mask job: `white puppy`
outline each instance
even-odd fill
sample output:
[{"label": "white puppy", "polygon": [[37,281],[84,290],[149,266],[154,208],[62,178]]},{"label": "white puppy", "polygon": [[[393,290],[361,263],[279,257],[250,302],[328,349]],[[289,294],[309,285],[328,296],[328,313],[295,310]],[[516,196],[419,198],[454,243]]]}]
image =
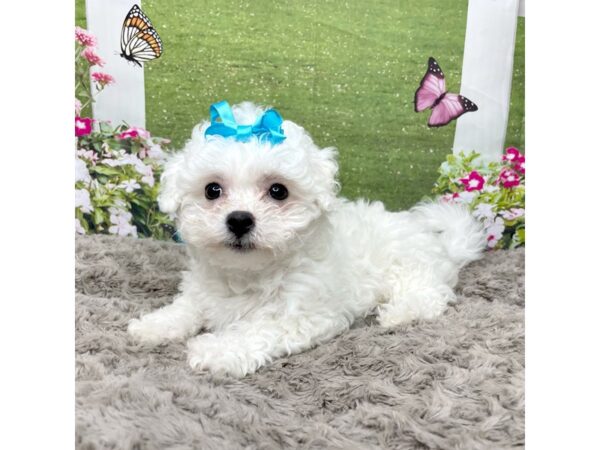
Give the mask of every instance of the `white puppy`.
[{"label": "white puppy", "polygon": [[[290,121],[283,121],[285,141],[273,145],[255,137],[243,142],[232,137],[204,136],[210,122],[200,124],[183,150],[170,158],[165,169],[159,201],[162,210],[176,215],[180,233],[187,246],[190,258],[190,270],[184,272],[179,294],[171,304],[130,322],[128,332],[142,342],[156,344],[169,340],[188,338],[188,360],[192,368],[240,377],[255,371],[275,358],[303,351],[328,340],[348,329],[356,318],[377,312],[381,326],[388,327],[418,319],[431,319],[440,315],[455,297],[453,290],[460,267],[481,256],[486,243],[481,227],[462,207],[436,203],[422,204],[407,212],[387,212],[382,203],[352,202],[336,197],[339,186],[335,179],[338,168],[333,148],[319,149],[304,129]],[[264,112],[250,102],[232,108],[237,124],[251,124]],[[200,330],[211,331],[197,335]]]}]

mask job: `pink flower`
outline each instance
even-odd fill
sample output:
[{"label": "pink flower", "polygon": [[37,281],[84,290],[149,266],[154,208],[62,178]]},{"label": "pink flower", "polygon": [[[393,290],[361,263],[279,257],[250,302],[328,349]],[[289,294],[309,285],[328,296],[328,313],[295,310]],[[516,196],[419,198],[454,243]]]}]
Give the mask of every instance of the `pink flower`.
[{"label": "pink flower", "polygon": [[476,190],[480,190],[483,188],[485,181],[483,177],[476,171],[472,171],[467,177],[459,179],[465,186],[466,190],[469,192]]},{"label": "pink flower", "polygon": [[78,117],[81,111],[82,105],[80,101],[76,98],[75,99],[75,115]]},{"label": "pink flower", "polygon": [[93,119],[87,118],[75,117],[75,134],[77,137],[87,135],[91,133],[92,129],[92,125]]},{"label": "pink flower", "polygon": [[503,187],[508,188],[514,187],[520,185],[520,181],[519,174],[515,170],[508,168],[504,168],[500,173],[498,180]]},{"label": "pink flower", "polygon": [[114,77],[106,73],[98,72],[93,72],[91,75],[92,79],[98,83],[103,87],[110,84],[114,83],[115,81]]},{"label": "pink flower", "polygon": [[525,157],[519,151],[519,150],[513,147],[511,147],[507,149],[506,148],[505,155],[502,156],[502,160],[505,161],[516,164],[520,164],[525,162]]},{"label": "pink flower", "polygon": [[102,67],[105,63],[103,59],[98,55],[93,47],[86,47],[81,54],[92,66],[95,65],[101,66]]},{"label": "pink flower", "polygon": [[94,47],[96,44],[96,38],[90,33],[86,30],[76,26],[75,31],[75,39],[82,45],[86,47]]},{"label": "pink flower", "polygon": [[517,163],[514,165],[514,169],[518,172],[522,174],[525,174],[525,162],[521,162],[523,163]]},{"label": "pink flower", "polygon": [[148,139],[150,137],[150,133],[146,130],[142,128],[136,127],[132,127],[117,135],[118,139],[122,139],[135,138],[140,137],[144,139]]}]

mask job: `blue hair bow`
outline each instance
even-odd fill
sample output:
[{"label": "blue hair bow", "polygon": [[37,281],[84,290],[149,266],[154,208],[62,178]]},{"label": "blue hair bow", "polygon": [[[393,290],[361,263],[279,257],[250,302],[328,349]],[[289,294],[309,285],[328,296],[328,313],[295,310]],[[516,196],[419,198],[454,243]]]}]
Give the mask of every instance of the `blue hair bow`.
[{"label": "blue hair bow", "polygon": [[274,145],[282,142],[286,138],[283,133],[281,127],[283,120],[279,113],[273,109],[268,110],[252,125],[241,125],[237,124],[234,118],[233,113],[227,101],[222,101],[211,105],[210,109],[211,125],[205,130],[205,136],[214,135],[219,135],[225,137],[233,137],[239,141],[246,141],[253,136],[257,136],[260,141],[266,140]]}]

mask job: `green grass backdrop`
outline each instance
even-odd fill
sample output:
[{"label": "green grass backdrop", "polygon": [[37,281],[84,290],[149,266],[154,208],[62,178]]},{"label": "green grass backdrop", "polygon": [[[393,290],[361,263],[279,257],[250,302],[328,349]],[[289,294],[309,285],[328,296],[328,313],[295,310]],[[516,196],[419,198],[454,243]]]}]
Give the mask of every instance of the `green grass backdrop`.
[{"label": "green grass backdrop", "polygon": [[[416,114],[413,109],[414,92],[427,67],[427,58],[434,55],[445,72],[448,90],[459,92],[468,0],[385,0],[376,2],[319,0],[273,2],[268,0],[236,1],[174,0],[166,2],[152,0],[141,3],[163,40],[164,53],[161,59],[145,64],[147,128],[155,135],[171,138],[176,149],[188,139],[192,127],[207,117],[210,104],[225,99],[232,104],[246,100],[275,107],[283,116],[305,126],[319,146],[336,146],[339,150],[342,194],[351,198],[361,197],[383,201],[391,209],[407,208],[429,193],[436,178],[436,169],[452,148],[455,124],[436,129],[426,127],[427,113]],[[524,18],[519,18],[509,125],[505,146],[524,147]],[[85,0],[76,0],[76,24],[85,27]]]}]

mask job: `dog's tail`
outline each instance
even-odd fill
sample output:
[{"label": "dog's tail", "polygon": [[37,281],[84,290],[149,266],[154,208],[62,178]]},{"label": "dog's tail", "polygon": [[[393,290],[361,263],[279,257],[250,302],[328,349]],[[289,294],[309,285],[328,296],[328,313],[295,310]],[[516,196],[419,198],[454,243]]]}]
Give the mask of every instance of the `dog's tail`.
[{"label": "dog's tail", "polygon": [[458,204],[443,203],[438,202],[423,202],[414,207],[411,211],[422,221],[422,225],[433,232],[440,233],[440,239],[450,258],[461,267],[466,264],[481,257],[486,246],[486,239],[482,224],[475,219],[465,206]]}]

